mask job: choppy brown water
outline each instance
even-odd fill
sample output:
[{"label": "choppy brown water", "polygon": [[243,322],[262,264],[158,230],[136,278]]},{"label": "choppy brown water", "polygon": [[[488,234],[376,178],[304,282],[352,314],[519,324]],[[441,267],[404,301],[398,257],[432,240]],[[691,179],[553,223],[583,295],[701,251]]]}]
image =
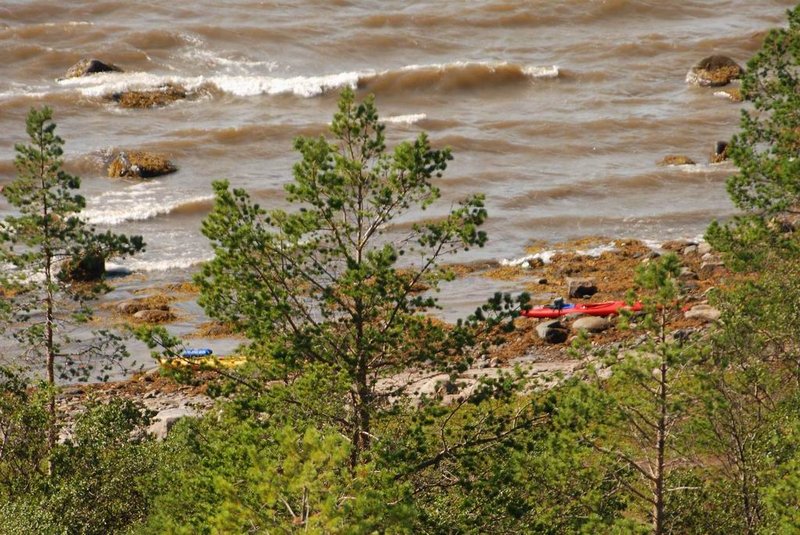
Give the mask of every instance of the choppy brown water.
[{"label": "choppy brown water", "polygon": [[[668,2],[661,0],[482,0],[408,3],[395,0],[220,2],[207,0],[193,3],[74,0],[66,3],[6,0],[0,9],[0,183],[13,178],[13,144],[24,140],[24,116],[30,106],[53,105],[60,134],[67,139],[68,164],[83,176],[90,220],[144,235],[150,247],[143,257],[123,262],[126,267],[166,279],[210,255],[198,224],[210,207],[210,181],[223,177],[252,191],[267,205],[282,205],[281,186],[290,179],[292,137],[324,133],[341,87],[352,86],[362,94],[374,93],[394,141],[427,130],[435,144],[452,146],[456,157],[442,182],[446,204],[471,192],[488,194],[490,244],[479,256],[498,258],[520,257],[527,242],[592,234],[658,239],[700,235],[709,221],[733,213],[723,188],[731,166],[704,164],[716,140],[729,138],[737,129],[740,106],[713,95],[714,89],[687,87],[684,73],[696,60],[713,53],[727,54],[744,65],[769,28],[783,24],[791,1],[699,0]],[[179,173],[141,185],[104,177],[103,156],[118,148],[143,148],[166,153],[181,167]],[[204,90],[203,98],[153,110],[120,110],[101,96],[128,87],[153,87],[169,81]],[[97,57],[123,67],[127,72],[57,82],[68,67],[82,57]],[[692,168],[660,168],[655,163],[669,153],[686,154],[702,164]]]}]

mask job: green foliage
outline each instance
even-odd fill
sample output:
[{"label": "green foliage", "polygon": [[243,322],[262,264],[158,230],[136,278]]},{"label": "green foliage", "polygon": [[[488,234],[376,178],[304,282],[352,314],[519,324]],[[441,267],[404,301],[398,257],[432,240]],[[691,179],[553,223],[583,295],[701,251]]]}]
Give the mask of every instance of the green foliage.
[{"label": "green foliage", "polygon": [[768,265],[771,257],[797,257],[800,245],[792,230],[784,227],[800,212],[800,161],[797,157],[800,144],[800,95],[797,91],[800,60],[800,6],[788,11],[789,27],[770,30],[757,54],[748,62],[747,69],[742,78],[742,94],[751,106],[742,111],[739,133],[734,136],[728,150],[739,171],[728,179],[727,190],[734,204],[745,213],[726,224],[713,223],[706,236],[717,250],[728,253],[731,266],[736,269],[756,269]]},{"label": "green foliage", "polygon": [[800,63],[800,6],[788,12],[789,28],[777,28],[769,32],[760,49],[750,60],[742,80],[743,95],[753,108],[743,110],[740,131],[733,139],[729,149],[731,157],[740,171],[728,181],[728,190],[736,206],[746,211],[768,214],[800,209],[800,161],[796,158],[800,145],[800,100],[797,90],[799,81],[797,68]]},{"label": "green foliage", "polygon": [[[99,283],[77,285],[70,282],[61,269],[71,262],[80,262],[90,256],[109,257],[133,254],[143,248],[142,238],[97,232],[78,216],[85,205],[85,199],[74,191],[80,187],[80,179],[63,171],[63,141],[55,132],[51,108],[44,107],[40,110],[32,109],[28,115],[26,128],[31,143],[15,145],[17,178],[3,189],[3,194],[19,214],[6,217],[0,226],[0,263],[9,264],[15,269],[5,269],[0,281],[9,299],[7,311],[11,316],[12,333],[21,347],[19,358],[26,356],[34,369],[46,368],[49,382],[55,383],[55,372],[57,367],[62,377],[86,380],[93,372],[99,356],[118,361],[125,352],[118,335],[108,332],[94,333],[91,342],[83,343],[69,335],[70,326],[86,322],[92,314],[84,299],[103,289]],[[105,361],[96,374],[103,379],[114,362]]]},{"label": "green foliage", "polygon": [[9,500],[25,494],[37,486],[46,473],[47,445],[47,431],[51,424],[51,417],[47,409],[48,392],[46,386],[31,393],[27,382],[19,375],[11,370],[0,367],[0,439],[2,443],[0,450],[0,500]]},{"label": "green foliage", "polygon": [[[40,468],[26,475],[19,472],[8,474],[16,480],[0,482],[0,489],[12,490],[0,496],[0,532],[11,534],[66,534],[96,535],[122,532],[147,516],[154,472],[163,460],[163,450],[146,436],[145,431],[151,415],[130,401],[114,400],[106,404],[92,404],[76,418],[72,438],[56,446],[51,453],[51,474],[44,472],[48,425],[46,421],[28,422],[27,433],[39,432],[38,440],[23,437],[30,445],[39,444],[42,454],[37,464]],[[25,451],[3,451],[0,467],[17,466],[29,458]],[[46,417],[45,403],[32,404]]]},{"label": "green foliage", "polygon": [[[162,471],[165,487],[156,500],[153,513],[142,533],[240,533],[245,532],[374,533],[408,533],[412,509],[404,503],[408,488],[392,480],[390,471],[378,470],[374,463],[362,463],[354,470],[350,470],[350,442],[333,427],[315,427],[312,422],[320,416],[292,402],[311,388],[311,383],[300,380],[302,384],[275,387],[275,397],[255,398],[243,397],[219,407],[219,412],[202,420],[180,423],[167,441],[178,453]],[[319,411],[336,410],[336,398],[317,399]]]}]

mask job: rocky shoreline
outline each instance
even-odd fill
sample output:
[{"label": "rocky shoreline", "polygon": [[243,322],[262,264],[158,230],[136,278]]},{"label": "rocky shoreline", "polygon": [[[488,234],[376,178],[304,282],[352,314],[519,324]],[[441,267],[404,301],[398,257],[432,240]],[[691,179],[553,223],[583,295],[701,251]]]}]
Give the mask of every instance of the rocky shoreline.
[{"label": "rocky shoreline", "polygon": [[[682,317],[675,320],[668,328],[673,332],[686,334],[707,329],[719,319],[719,312],[707,303],[707,293],[713,288],[724,284],[731,275],[707,243],[686,240],[669,242],[654,247],[637,240],[609,240],[601,238],[586,238],[552,246],[541,244],[531,247],[525,259],[504,265],[452,266],[462,275],[470,274],[514,283],[520,290],[531,293],[534,304],[548,303],[559,296],[584,303],[624,299],[632,288],[636,267],[651,261],[666,252],[676,252],[683,266],[681,281],[688,305]],[[402,388],[412,396],[440,396],[445,401],[463,396],[476,386],[480,379],[517,368],[529,375],[539,377],[546,384],[556,376],[567,377],[587,364],[590,358],[576,359],[569,349],[582,329],[593,348],[618,348],[635,347],[637,343],[635,332],[617,328],[615,319],[574,316],[552,321],[521,317],[515,320],[516,330],[454,380],[435,371],[411,370],[381,380],[382,388]],[[71,385],[62,390],[58,402],[68,423],[92,399],[102,402],[113,397],[122,397],[139,402],[155,416],[150,432],[163,439],[174,422],[183,417],[201,414],[213,406],[214,401],[207,393],[207,385],[216,374],[212,371],[199,372],[192,385],[181,384],[153,369],[119,382]],[[170,304],[175,301],[174,286],[154,289],[144,296],[109,304],[118,316],[127,316],[135,322],[144,322],[157,316],[159,320],[171,321]],[[184,299],[194,299],[196,289],[188,284],[178,285]],[[165,314],[144,317],[140,312],[152,308]],[[554,327],[564,336],[554,337],[548,333]],[[201,325],[197,331],[208,331],[209,325]],[[227,335],[231,334],[221,326],[215,326]]]}]

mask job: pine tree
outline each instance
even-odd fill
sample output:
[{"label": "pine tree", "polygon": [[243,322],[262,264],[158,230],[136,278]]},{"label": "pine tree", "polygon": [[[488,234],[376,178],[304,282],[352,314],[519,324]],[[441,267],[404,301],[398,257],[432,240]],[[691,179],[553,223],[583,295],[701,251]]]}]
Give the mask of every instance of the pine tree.
[{"label": "pine tree", "polygon": [[106,331],[96,332],[86,341],[72,334],[76,327],[90,319],[92,311],[86,301],[105,288],[101,281],[74,282],[72,270],[94,256],[101,259],[132,254],[143,249],[142,237],[97,232],[79,217],[86,200],[74,191],[80,187],[80,179],[63,170],[63,141],[55,132],[51,108],[29,111],[26,127],[31,143],[15,145],[17,178],[3,189],[3,193],[18,214],[7,216],[0,225],[0,262],[11,268],[3,270],[0,281],[8,300],[9,328],[20,349],[15,359],[37,373],[44,369],[50,389],[49,410],[51,418],[49,441],[51,448],[56,440],[56,413],[54,389],[58,372],[61,377],[85,380],[91,376],[95,365],[99,362],[98,379],[107,379],[107,373],[125,354],[119,335]]}]

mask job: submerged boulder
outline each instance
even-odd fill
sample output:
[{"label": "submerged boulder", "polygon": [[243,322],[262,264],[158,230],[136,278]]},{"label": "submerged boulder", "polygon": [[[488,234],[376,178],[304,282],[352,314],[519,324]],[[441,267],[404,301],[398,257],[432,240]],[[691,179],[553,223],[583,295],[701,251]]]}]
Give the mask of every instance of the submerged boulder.
[{"label": "submerged boulder", "polygon": [[726,98],[733,102],[740,103],[738,102],[743,102],[744,98],[742,94],[741,89],[737,87],[729,88],[715,92],[714,95],[719,97]]},{"label": "submerged boulder", "polygon": [[111,162],[108,168],[108,176],[116,178],[150,178],[167,174],[177,171],[177,167],[170,161],[162,156],[156,154],[140,151],[125,151],[119,153]]},{"label": "submerged boulder", "polygon": [[105,63],[97,59],[83,58],[66,71],[64,78],[71,78],[87,76],[95,73],[112,72],[123,72],[122,69],[112,64]]},{"label": "submerged boulder", "polygon": [[741,77],[743,70],[736,62],[727,56],[719,55],[714,55],[702,59],[689,70],[686,76],[686,83],[699,86],[710,86],[714,87],[727,85],[733,80]]},{"label": "submerged boulder", "polygon": [[106,98],[118,103],[121,107],[139,109],[144,108],[163,107],[176,101],[187,98],[187,91],[182,86],[169,83],[153,89],[130,90],[114,93]]},{"label": "submerged boulder", "polygon": [[686,156],[680,155],[668,155],[658,162],[658,165],[663,166],[693,165],[696,163],[690,158]]}]

